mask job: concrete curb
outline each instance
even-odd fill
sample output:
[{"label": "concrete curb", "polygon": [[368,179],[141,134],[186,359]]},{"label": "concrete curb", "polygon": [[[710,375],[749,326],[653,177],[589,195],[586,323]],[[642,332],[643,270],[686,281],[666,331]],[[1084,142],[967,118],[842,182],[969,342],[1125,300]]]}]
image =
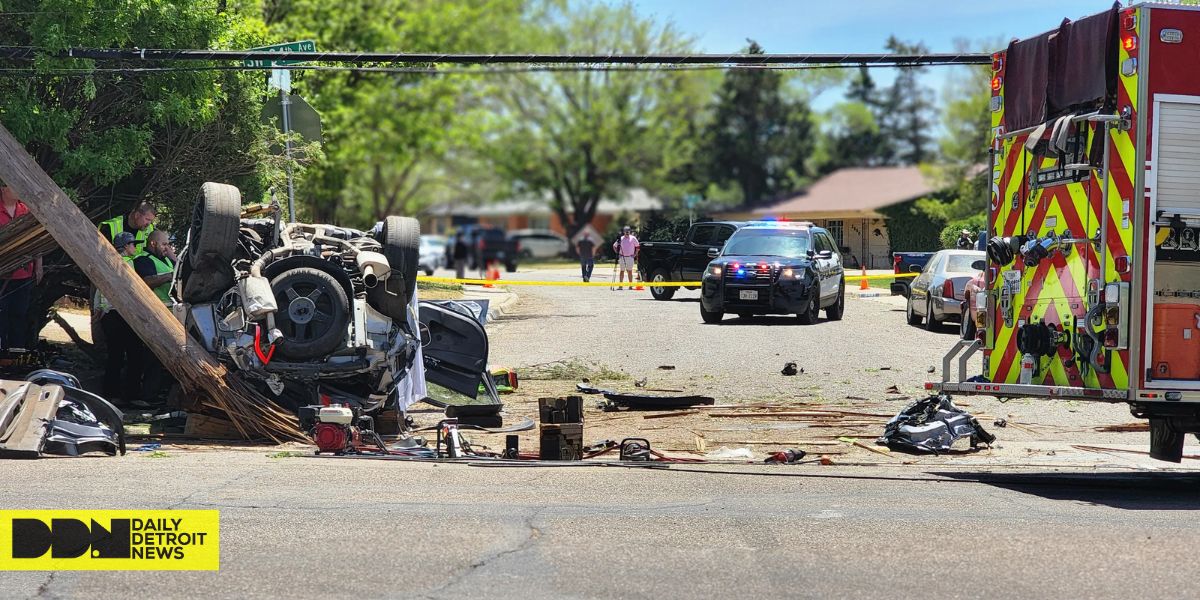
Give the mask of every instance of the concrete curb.
[{"label": "concrete curb", "polygon": [[520,298],[514,291],[506,290],[503,297],[494,301],[489,303],[488,322],[493,321],[502,316],[512,308]]}]

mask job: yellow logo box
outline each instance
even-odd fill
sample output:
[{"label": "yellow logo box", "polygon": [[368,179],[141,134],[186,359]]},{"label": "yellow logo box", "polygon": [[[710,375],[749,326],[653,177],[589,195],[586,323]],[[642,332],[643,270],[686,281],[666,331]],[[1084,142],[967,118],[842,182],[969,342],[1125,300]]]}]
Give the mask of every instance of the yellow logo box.
[{"label": "yellow logo box", "polygon": [[0,570],[219,570],[219,510],[0,510]]}]

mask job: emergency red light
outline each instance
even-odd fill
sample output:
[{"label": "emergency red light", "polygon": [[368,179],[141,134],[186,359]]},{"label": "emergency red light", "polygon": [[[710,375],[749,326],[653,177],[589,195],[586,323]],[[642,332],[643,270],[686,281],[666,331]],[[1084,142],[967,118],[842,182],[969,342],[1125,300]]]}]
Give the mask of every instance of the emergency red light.
[{"label": "emergency red light", "polygon": [[1134,30],[1137,24],[1136,13],[1130,11],[1123,13],[1121,21],[1123,30]]},{"label": "emergency red light", "polygon": [[1127,52],[1132,52],[1136,50],[1138,46],[1138,41],[1137,36],[1129,33],[1124,33],[1121,40],[1122,48]]},{"label": "emergency red light", "polygon": [[1002,79],[999,75],[992,77],[991,83],[991,87],[993,91],[999,91],[1002,86]]}]

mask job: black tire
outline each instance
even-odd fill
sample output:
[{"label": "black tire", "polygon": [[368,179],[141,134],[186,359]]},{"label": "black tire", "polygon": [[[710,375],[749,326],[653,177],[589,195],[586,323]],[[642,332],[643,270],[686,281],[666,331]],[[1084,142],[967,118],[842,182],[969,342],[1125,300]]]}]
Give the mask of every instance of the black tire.
[{"label": "black tire", "polygon": [[973,340],[976,338],[977,328],[975,321],[971,317],[969,310],[964,305],[962,312],[960,327],[960,337],[964,340]]},{"label": "black tire", "polygon": [[907,300],[906,305],[906,315],[908,324],[912,326],[919,326],[922,322],[922,317],[916,313],[913,304],[913,302],[910,291],[910,295]]},{"label": "black tire", "polygon": [[828,320],[835,321],[842,320],[844,313],[844,290],[844,280],[839,286],[838,296],[834,304],[826,309],[826,316]]},{"label": "black tire", "polygon": [[515,273],[517,270],[517,263],[509,263],[507,264],[506,265],[506,272],[509,273]]},{"label": "black tire", "polygon": [[424,271],[426,276],[431,276],[434,274],[434,270],[435,269],[428,267],[424,269]]},{"label": "black tire", "polygon": [[739,319],[750,319],[754,316],[753,313],[741,312],[736,314],[737,315]]},{"label": "black tire", "polygon": [[814,324],[818,321],[820,309],[819,306],[819,288],[814,285],[814,289],[810,291],[810,295],[808,307],[804,312],[798,313],[797,317],[800,323],[806,325],[810,325]]},{"label": "black tire", "polygon": [[720,311],[706,311],[702,303],[700,307],[700,312],[703,322],[710,324],[720,323],[724,316],[724,312]]},{"label": "black tire", "polygon": [[651,275],[650,282],[650,289],[653,299],[664,301],[672,299],[676,291],[676,287],[668,286],[662,286],[654,287],[653,282],[661,282],[670,281],[670,277],[666,270],[660,268]]},{"label": "black tire", "polygon": [[407,321],[408,307],[416,288],[416,279],[418,272],[420,233],[419,222],[415,219],[406,217],[389,216],[385,220],[378,237],[391,269],[389,277],[379,285],[368,290],[368,301],[375,309],[397,322]]},{"label": "black tire", "polygon": [[194,213],[189,251],[189,261],[195,269],[211,269],[213,262],[219,261],[228,263],[236,252],[241,220],[241,196],[237,186],[207,182],[201,186],[201,196]]},{"label": "black tire", "polygon": [[341,284],[330,274],[317,269],[307,268],[298,268],[284,272],[273,279],[271,284],[278,306],[275,319],[277,327],[285,335],[276,348],[284,358],[296,360],[308,360],[324,357],[344,345],[350,313],[347,296]]},{"label": "black tire", "polygon": [[936,320],[933,311],[933,302],[931,294],[927,299],[925,323],[925,328],[927,331],[934,332],[938,330],[940,326],[940,321]]}]

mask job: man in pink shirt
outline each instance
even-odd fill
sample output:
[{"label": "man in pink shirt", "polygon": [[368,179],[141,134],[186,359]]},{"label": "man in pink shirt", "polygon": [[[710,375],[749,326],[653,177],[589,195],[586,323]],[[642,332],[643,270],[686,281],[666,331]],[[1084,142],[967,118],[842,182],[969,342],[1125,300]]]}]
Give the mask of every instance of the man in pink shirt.
[{"label": "man in pink shirt", "polygon": [[[624,282],[627,275],[630,283],[634,282],[633,271],[635,267],[637,255],[640,248],[640,243],[633,234],[630,226],[623,227],[623,234],[613,245],[613,250],[618,256],[618,267],[620,271],[620,282]],[[632,286],[626,287],[623,286],[617,289],[632,289]]]},{"label": "man in pink shirt", "polygon": [[[41,257],[37,257],[12,273],[0,274],[0,349],[19,348],[30,348],[30,341],[26,338],[29,327],[28,312],[34,283],[40,284],[43,274]],[[8,225],[11,221],[28,213],[28,207],[19,200],[13,190],[0,181],[0,228]]]}]

